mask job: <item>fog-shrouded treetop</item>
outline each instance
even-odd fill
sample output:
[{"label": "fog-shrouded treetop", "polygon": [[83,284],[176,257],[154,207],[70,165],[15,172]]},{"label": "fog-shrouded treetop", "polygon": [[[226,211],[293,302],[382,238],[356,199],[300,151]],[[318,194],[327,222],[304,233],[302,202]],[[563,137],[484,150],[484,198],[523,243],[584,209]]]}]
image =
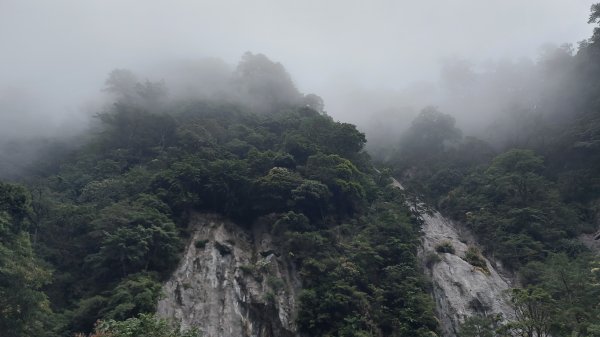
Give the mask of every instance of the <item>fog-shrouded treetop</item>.
[{"label": "fog-shrouded treetop", "polygon": [[[435,84],[445,61],[454,58],[469,60],[470,64],[479,67],[487,63],[518,62],[522,58],[535,60],[542,44],[575,43],[589,37],[592,27],[585,20],[593,0],[575,0],[489,1],[463,0],[451,2],[364,1],[283,1],[267,0],[252,2],[238,0],[218,1],[79,1],[5,0],[0,3],[0,133],[5,134],[60,134],[82,123],[81,111],[88,111],[91,103],[99,100],[98,85],[113,68],[128,69],[157,81],[150,73],[160,64],[167,64],[183,78],[191,79],[187,70],[204,71],[207,80],[202,85],[217,88],[223,84],[213,77],[229,65],[235,64],[246,51],[259,52],[285,65],[300,92],[316,92],[323,97],[332,116],[361,124],[374,112],[399,111],[404,114],[408,105],[413,107],[409,120],[425,105],[442,105],[442,101],[412,84],[427,81]],[[223,58],[196,66],[194,59]],[[444,74],[464,78],[455,72]]]}]

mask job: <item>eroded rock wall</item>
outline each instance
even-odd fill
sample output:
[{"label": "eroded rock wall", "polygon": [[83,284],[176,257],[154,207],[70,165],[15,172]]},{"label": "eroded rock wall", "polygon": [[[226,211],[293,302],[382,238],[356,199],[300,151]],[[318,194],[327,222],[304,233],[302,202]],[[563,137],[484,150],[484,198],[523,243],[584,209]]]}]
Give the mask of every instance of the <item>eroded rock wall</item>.
[{"label": "eroded rock wall", "polygon": [[203,337],[290,337],[297,336],[295,330],[296,294],[300,287],[300,282],[291,263],[277,254],[266,226],[253,226],[252,232],[216,215],[195,214],[192,219],[192,236],[179,266],[163,289],[164,297],[158,304],[157,315],[182,322],[183,327],[195,326],[201,329]]},{"label": "eroded rock wall", "polygon": [[[502,276],[495,266],[491,264],[489,260],[482,256],[487,266],[486,268],[475,267],[464,259],[468,248],[467,241],[456,229],[456,225],[437,212],[421,214],[423,225],[422,250],[420,254],[425,269],[433,283],[433,293],[437,309],[437,314],[441,322],[444,335],[449,337],[456,336],[461,323],[465,318],[476,315],[485,315],[502,314],[505,319],[512,319],[514,312],[509,304],[508,291],[511,287],[509,279]],[[436,253],[436,246],[443,242],[449,242],[454,249],[454,253]],[[432,263],[430,254],[437,254],[440,260]]]},{"label": "eroded rock wall", "polygon": [[[448,337],[456,337],[461,324],[467,317],[478,315],[487,315],[502,314],[505,320],[513,318],[514,312],[509,303],[508,290],[512,287],[511,277],[502,271],[499,265],[492,263],[482,255],[486,268],[475,267],[464,259],[466,252],[470,246],[475,247],[476,243],[473,237],[468,231],[452,221],[444,217],[438,212],[429,208],[417,200],[415,200],[408,205],[412,210],[422,221],[422,243],[419,255],[425,271],[432,283],[437,315],[441,325],[443,336]],[[454,253],[438,253],[435,248],[442,243],[450,244],[454,248]],[[394,186],[403,189],[402,185],[394,180]]]}]

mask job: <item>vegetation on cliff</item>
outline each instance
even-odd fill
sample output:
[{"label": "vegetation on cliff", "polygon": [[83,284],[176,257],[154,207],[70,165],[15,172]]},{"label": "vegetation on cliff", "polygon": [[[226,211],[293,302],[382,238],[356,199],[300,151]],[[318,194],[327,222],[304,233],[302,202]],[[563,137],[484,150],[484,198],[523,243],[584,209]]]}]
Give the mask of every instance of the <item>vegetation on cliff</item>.
[{"label": "vegetation on cliff", "polygon": [[[69,336],[76,332],[91,332],[97,320],[120,321],[153,311],[160,296],[161,284],[175,267],[186,238],[187,218],[191,211],[217,212],[249,227],[257,218],[269,215],[273,219],[272,230],[280,245],[281,253],[293,256],[304,282],[297,322],[301,332],[314,336],[389,336],[402,335],[425,336],[436,330],[432,304],[417,266],[418,224],[409,217],[401,196],[387,186],[390,178],[376,173],[364,148],[365,136],[352,125],[336,122],[314,107],[317,97],[299,95],[283,69],[261,55],[247,54],[238,68],[236,81],[267,105],[209,100],[199,101],[166,100],[162,94],[166,89],[162,83],[133,83],[127,71],[112,72],[106,85],[117,101],[99,116],[94,135],[85,145],[27,182],[30,191],[11,185],[1,191],[2,199],[19,199],[22,204],[7,203],[7,211],[20,210],[6,219],[13,222],[12,239],[5,246],[10,253],[44,261],[27,268],[28,276],[17,271],[3,275],[7,283],[0,283],[0,292],[14,292],[10,285],[27,276],[31,281],[21,284],[32,296],[18,296],[10,306],[31,306],[31,315],[19,310],[16,321],[10,311],[0,311],[0,324],[14,324],[14,330],[3,330],[3,336]],[[100,325],[99,335],[121,324]],[[24,330],[39,325],[42,332],[30,333]],[[14,240],[28,243],[15,248]],[[283,90],[286,96],[268,96]],[[7,260],[1,268],[11,267]]]},{"label": "vegetation on cliff", "polygon": [[[597,279],[597,256],[581,243],[579,235],[593,233],[599,227],[598,208],[600,201],[600,164],[598,146],[600,139],[600,109],[597,98],[600,91],[598,72],[599,31],[597,27],[592,38],[582,43],[577,53],[572,54],[567,47],[558,48],[538,62],[536,71],[545,72],[549,78],[559,73],[564,85],[545,89],[539,101],[528,110],[516,110],[512,115],[520,129],[512,131],[519,135],[503,143],[489,143],[470,137],[463,138],[452,117],[432,108],[423,111],[405,134],[395,156],[388,163],[410,188],[438,207],[442,212],[467,226],[485,249],[484,253],[517,274],[523,289],[515,289],[512,296],[518,321],[503,326],[496,317],[473,318],[467,322],[463,330],[463,336],[597,336],[598,330],[597,321],[599,317]],[[591,22],[598,22],[600,6],[592,6]],[[568,83],[582,90],[566,90]],[[576,102],[570,105],[557,105],[556,102]]]}]

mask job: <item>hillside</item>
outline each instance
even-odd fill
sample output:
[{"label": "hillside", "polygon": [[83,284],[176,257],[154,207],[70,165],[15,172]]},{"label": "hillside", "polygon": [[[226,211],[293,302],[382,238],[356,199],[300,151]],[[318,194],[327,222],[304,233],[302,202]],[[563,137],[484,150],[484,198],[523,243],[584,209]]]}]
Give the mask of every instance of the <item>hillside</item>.
[{"label": "hillside", "polygon": [[[48,126],[32,108],[43,110],[43,101],[26,103],[30,96],[18,90],[9,90],[0,110],[11,112],[0,139],[0,337],[600,337],[600,4],[592,5],[589,23],[596,25],[592,36],[577,45],[545,46],[537,59],[500,61],[475,66],[464,60],[454,60],[442,67],[440,83],[417,83],[400,91],[395,76],[379,89],[379,76],[371,73],[362,88],[351,88],[350,77],[336,76],[339,98],[348,95],[348,117],[371,106],[381,110],[360,112],[355,120],[370,120],[358,126],[331,118],[320,95],[302,93],[283,66],[261,54],[245,53],[236,67],[218,59],[167,62],[144,73],[118,68],[109,73],[96,100],[88,105],[89,120],[82,114],[62,126]],[[423,105],[424,101],[441,102],[441,107]]]},{"label": "hillside", "polygon": [[[534,106],[516,106],[509,116],[515,119],[507,125],[519,125],[507,131],[502,131],[503,124],[494,124],[496,135],[503,132],[504,142],[464,137],[453,117],[434,108],[425,108],[414,121],[386,164],[411,192],[419,196],[474,234],[477,247],[489,260],[513,273],[518,288],[511,290],[516,319],[513,323],[503,324],[493,315],[479,314],[466,321],[462,336],[479,336],[483,333],[492,336],[514,335],[545,336],[597,336],[598,330],[598,257],[594,242],[600,224],[599,209],[600,202],[598,144],[600,109],[598,105],[599,31],[597,27],[592,38],[582,43],[575,54],[566,47],[558,48],[534,66],[536,71],[556,80],[558,85],[541,87]],[[598,21],[600,6],[594,5],[590,22]]]},{"label": "hillside", "polygon": [[[301,283],[294,323],[301,334],[312,335],[427,335],[437,329],[432,305],[416,261],[419,227],[403,204],[401,195],[389,187],[389,178],[374,172],[368,155],[362,150],[366,139],[353,125],[336,122],[309,107],[286,103],[275,110],[257,111],[256,107],[210,101],[172,101],[159,104],[145,100],[143,94],[154,87],[148,84],[136,86],[144,91],[133,99],[123,93],[109,109],[98,116],[97,131],[90,141],[64,159],[59,167],[29,181],[29,190],[3,183],[3,218],[17,236],[2,243],[4,260],[15,254],[26,256],[36,255],[37,274],[21,275],[20,267],[7,264],[10,272],[3,274],[2,293],[15,292],[9,285],[14,283],[31,296],[5,297],[5,306],[14,312],[0,316],[0,326],[4,336],[70,336],[76,332],[90,332],[97,320],[124,320],[142,313],[153,313],[161,296],[161,283],[167,280],[176,267],[194,229],[189,224],[193,212],[216,213],[239,224],[239,230],[250,231],[258,224],[273,237],[274,250],[297,268]],[[15,239],[32,246],[22,253],[12,246]],[[21,308],[24,299],[30,300],[26,315]],[[18,277],[35,278],[29,283],[19,283]]]}]

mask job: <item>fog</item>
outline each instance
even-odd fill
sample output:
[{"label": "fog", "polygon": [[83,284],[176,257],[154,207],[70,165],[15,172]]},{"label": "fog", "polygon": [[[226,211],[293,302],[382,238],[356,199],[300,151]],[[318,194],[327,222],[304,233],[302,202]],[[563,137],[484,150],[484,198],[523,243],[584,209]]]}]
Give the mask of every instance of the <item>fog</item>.
[{"label": "fog", "polygon": [[[397,135],[424,106],[434,105],[456,117],[459,125],[469,133],[483,132],[506,109],[507,99],[535,107],[535,91],[542,78],[536,74],[535,65],[550,45],[574,44],[591,36],[592,26],[586,23],[593,0],[543,0],[365,1],[286,1],[274,0],[240,1],[56,0],[0,0],[0,140],[77,134],[106,101],[105,82],[112,69],[131,69],[141,80],[164,81],[173,94],[194,88],[190,93],[214,93],[228,89],[223,80],[234,70],[244,52],[261,53],[284,66],[300,92],[317,94],[324,99],[326,112],[336,119],[359,124],[373,145]],[[510,90],[496,93],[510,82],[523,84],[517,94]],[[200,81],[192,74],[202,74]]]}]

